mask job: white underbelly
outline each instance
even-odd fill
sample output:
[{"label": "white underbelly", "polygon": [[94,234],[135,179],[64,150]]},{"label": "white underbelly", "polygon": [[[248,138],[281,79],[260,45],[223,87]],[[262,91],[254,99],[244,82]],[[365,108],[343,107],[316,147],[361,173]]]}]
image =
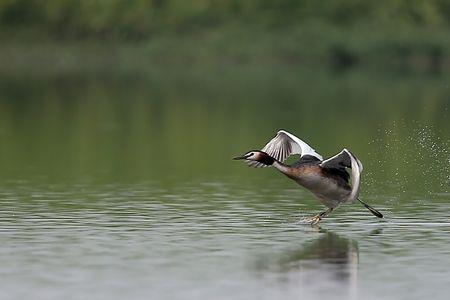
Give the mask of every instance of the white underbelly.
[{"label": "white underbelly", "polygon": [[312,192],[319,200],[323,204],[328,207],[336,207],[340,204],[348,200],[350,193],[351,192],[340,185],[334,180],[330,178],[324,177],[319,174],[305,174],[301,179],[297,180],[298,183]]}]

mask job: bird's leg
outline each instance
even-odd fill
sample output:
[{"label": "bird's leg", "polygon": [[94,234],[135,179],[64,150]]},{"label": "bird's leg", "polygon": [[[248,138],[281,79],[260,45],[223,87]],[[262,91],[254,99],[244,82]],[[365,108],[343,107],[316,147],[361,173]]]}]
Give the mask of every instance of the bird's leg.
[{"label": "bird's leg", "polygon": [[306,219],[306,222],[310,223],[311,225],[315,225],[319,223],[322,219],[329,215],[334,209],[335,208],[330,208],[320,213],[313,217]]}]

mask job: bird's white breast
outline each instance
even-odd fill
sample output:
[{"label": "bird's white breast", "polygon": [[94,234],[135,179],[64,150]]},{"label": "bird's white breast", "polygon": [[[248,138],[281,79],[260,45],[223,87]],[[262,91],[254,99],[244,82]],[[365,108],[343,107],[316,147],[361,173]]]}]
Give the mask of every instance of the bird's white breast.
[{"label": "bird's white breast", "polygon": [[337,207],[340,203],[345,202],[348,198],[350,191],[346,189],[341,186],[332,178],[326,177],[319,173],[307,173],[301,175],[296,181],[301,185],[312,192],[319,200],[322,203],[328,207]]}]

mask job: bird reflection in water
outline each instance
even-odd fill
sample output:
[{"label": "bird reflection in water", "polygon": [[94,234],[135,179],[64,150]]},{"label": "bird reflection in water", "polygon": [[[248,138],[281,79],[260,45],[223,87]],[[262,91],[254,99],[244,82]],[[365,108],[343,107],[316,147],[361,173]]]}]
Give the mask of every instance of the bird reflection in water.
[{"label": "bird reflection in water", "polygon": [[307,294],[318,295],[322,297],[330,296],[334,299],[356,299],[357,289],[359,255],[358,246],[356,241],[343,237],[331,232],[318,229],[320,236],[316,239],[308,242],[299,249],[293,250],[288,250],[273,258],[273,252],[270,259],[260,262],[259,269],[274,271],[279,274],[279,278],[284,281],[288,281],[291,288],[294,288],[303,295]]}]

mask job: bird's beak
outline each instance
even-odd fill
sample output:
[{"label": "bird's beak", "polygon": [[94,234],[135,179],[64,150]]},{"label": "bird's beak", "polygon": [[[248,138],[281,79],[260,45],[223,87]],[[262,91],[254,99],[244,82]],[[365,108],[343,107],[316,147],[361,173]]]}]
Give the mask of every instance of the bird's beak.
[{"label": "bird's beak", "polygon": [[237,156],[239,157],[234,157],[233,160],[242,160],[248,158],[245,156]]}]

